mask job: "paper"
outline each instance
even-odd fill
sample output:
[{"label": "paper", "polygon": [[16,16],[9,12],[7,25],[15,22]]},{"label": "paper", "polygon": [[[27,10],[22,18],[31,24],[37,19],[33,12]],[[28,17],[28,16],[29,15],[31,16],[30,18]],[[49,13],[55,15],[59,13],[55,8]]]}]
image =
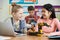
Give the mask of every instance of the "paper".
[{"label": "paper", "polygon": [[11,39],[11,37],[1,36],[0,35],[0,40],[4,40]]}]

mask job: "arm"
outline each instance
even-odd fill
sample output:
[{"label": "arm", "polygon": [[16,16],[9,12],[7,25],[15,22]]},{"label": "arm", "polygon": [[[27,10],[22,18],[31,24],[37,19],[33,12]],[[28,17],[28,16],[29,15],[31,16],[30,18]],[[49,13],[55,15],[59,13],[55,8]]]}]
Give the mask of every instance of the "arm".
[{"label": "arm", "polygon": [[60,23],[58,19],[55,20],[55,25],[56,25],[59,31],[60,31]]},{"label": "arm", "polygon": [[53,18],[51,25],[50,23],[50,27],[44,26],[42,28],[43,32],[48,33],[50,33],[56,31],[57,26],[58,28],[59,22],[58,24],[56,17],[54,20]]},{"label": "arm", "polygon": [[44,33],[50,33],[54,31],[54,27],[52,25],[51,27],[43,26],[42,29]]},{"label": "arm", "polygon": [[[42,27],[42,31],[48,33],[53,31],[54,29],[54,28],[51,24],[51,27],[43,26]],[[36,31],[38,31],[38,23],[43,23],[43,20],[42,19],[38,19],[37,24],[35,28]]]},{"label": "arm", "polygon": [[55,24],[59,31],[57,32],[53,32],[49,34],[47,34],[47,36],[58,35],[60,35],[60,23],[58,19],[55,19]]},{"label": "arm", "polygon": [[45,36],[56,36],[54,35],[60,36],[60,32],[53,32],[51,33],[44,33]]},{"label": "arm", "polygon": [[60,35],[60,23],[58,19],[56,19],[55,22],[55,24],[59,31],[57,32],[50,33],[50,35]]}]

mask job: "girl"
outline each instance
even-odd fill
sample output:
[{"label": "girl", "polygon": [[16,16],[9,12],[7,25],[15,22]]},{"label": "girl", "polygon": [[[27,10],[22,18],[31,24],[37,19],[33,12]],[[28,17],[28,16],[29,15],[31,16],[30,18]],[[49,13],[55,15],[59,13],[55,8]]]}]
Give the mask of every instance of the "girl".
[{"label": "girl", "polygon": [[[42,28],[42,30],[44,34],[48,33],[50,34],[46,34],[49,36],[50,35],[60,35],[60,32],[57,32],[55,31],[58,29],[60,31],[60,23],[58,19],[56,18],[55,11],[54,7],[50,4],[45,4],[42,9],[42,16],[39,20],[38,18],[36,29],[37,32],[38,30],[38,23],[46,23],[47,25],[43,25]],[[50,26],[47,26],[48,24]]]},{"label": "girl", "polygon": [[26,24],[25,26],[26,23],[24,19],[22,19],[23,15],[22,17],[23,13],[23,9],[22,6],[18,5],[14,3],[12,3],[11,7],[12,5],[11,13],[12,17],[11,17],[4,22],[8,22],[7,23],[11,21],[12,26],[13,24],[14,31],[18,33],[22,33],[25,32],[25,28]]}]

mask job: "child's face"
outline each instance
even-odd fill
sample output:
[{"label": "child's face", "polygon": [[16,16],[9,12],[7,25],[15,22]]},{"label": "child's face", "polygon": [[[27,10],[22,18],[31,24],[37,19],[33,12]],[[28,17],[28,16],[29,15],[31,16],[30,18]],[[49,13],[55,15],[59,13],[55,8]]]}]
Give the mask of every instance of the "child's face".
[{"label": "child's face", "polygon": [[31,16],[34,16],[35,11],[33,10],[29,11],[28,11]]},{"label": "child's face", "polygon": [[42,9],[42,14],[43,18],[49,18],[51,14],[50,12],[43,8]]},{"label": "child's face", "polygon": [[20,20],[22,18],[23,10],[24,9],[20,8],[16,10],[19,10],[15,13],[13,14],[15,15],[13,15],[15,19]]}]

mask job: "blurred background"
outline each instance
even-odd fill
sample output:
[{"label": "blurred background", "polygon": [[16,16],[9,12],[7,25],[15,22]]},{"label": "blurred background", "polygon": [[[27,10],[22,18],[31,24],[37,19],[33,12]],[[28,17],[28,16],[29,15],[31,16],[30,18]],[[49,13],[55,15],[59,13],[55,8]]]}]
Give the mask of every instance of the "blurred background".
[{"label": "blurred background", "polygon": [[60,0],[0,0],[0,21],[4,21],[5,19],[11,16],[11,3],[14,2],[15,2],[19,5],[23,6],[24,12],[24,17],[28,15],[29,15],[27,9],[27,7],[31,5],[35,7],[36,9],[35,8],[36,14],[36,15],[41,16],[41,9],[43,5],[49,3],[53,5],[55,9],[57,18],[60,20]]}]

